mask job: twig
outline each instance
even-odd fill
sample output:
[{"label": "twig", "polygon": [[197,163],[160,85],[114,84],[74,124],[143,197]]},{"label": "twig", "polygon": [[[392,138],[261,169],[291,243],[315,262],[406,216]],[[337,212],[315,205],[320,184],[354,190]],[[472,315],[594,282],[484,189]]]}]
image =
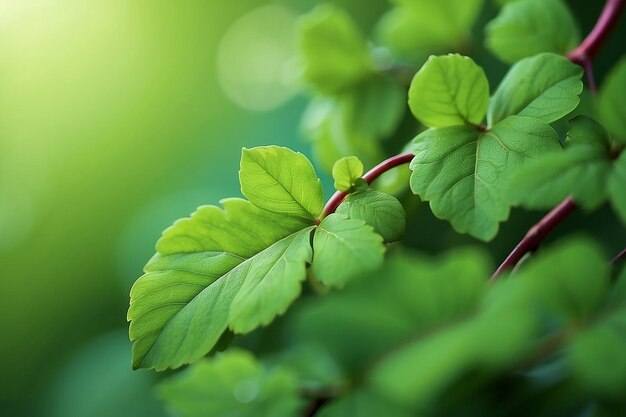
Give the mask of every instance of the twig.
[{"label": "twig", "polygon": [[[361,177],[369,184],[370,184],[384,173],[398,166],[409,163],[413,159],[414,155],[411,153],[402,153],[389,158],[377,165]],[[323,211],[323,218],[334,212],[349,193],[345,191],[338,191],[328,201]]]},{"label": "twig", "polygon": [[622,262],[626,261],[626,248],[625,248],[613,258],[611,262],[611,265],[616,265],[620,262]]},{"label": "twig", "polygon": [[595,26],[589,34],[581,43],[581,44],[567,54],[567,58],[574,62],[584,66],[584,62],[589,62],[593,60],[615,26],[626,4],[626,0],[607,0],[607,1]]},{"label": "twig", "polygon": [[554,228],[572,212],[577,207],[570,196],[564,200],[541,219],[538,223],[531,227],[524,237],[502,263],[490,278],[490,282],[494,281],[506,270],[515,266],[525,254],[537,248],[539,245]]}]

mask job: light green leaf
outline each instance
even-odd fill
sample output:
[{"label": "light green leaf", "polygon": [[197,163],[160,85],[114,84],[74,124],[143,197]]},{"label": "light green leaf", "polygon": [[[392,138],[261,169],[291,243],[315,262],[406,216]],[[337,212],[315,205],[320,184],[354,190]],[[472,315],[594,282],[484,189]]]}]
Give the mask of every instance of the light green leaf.
[{"label": "light green leaf", "polygon": [[572,14],[565,3],[561,0],[519,0],[505,5],[501,10],[497,18],[491,21],[486,27],[486,46],[495,56],[508,63],[513,63],[523,58],[529,57],[542,52],[550,52],[563,55],[577,46],[580,37],[577,24]]},{"label": "light green leaf", "polygon": [[434,49],[447,49],[460,46],[470,37],[470,31],[482,7],[483,0],[465,0],[461,2],[453,0],[443,0],[435,2],[428,0],[400,0],[395,2],[399,6],[392,9],[381,18],[376,29],[377,37],[384,45],[399,53],[412,57],[421,52],[430,52]]},{"label": "light green leaf", "polygon": [[625,225],[626,223],[626,151],[622,151],[618,159],[614,161],[613,170],[609,178],[608,187],[609,198],[614,209]]},{"label": "light green leaf", "polygon": [[327,4],[316,7],[313,11],[301,18],[298,29],[298,36],[300,57],[303,65],[303,79],[321,92],[327,94],[333,94],[349,87],[371,74],[373,70],[373,62],[366,41],[348,14],[333,6]]},{"label": "light green leaf", "polygon": [[583,69],[561,56],[548,53],[544,53],[536,56],[524,59],[513,65],[490,100],[487,118],[489,125],[493,125],[511,115],[517,115],[537,118],[547,123],[553,122],[566,115],[576,108],[580,100],[578,96],[583,91],[583,85],[581,80]]},{"label": "light green leaf", "polygon": [[415,140],[414,151],[415,156],[410,165],[412,172],[410,183],[412,191],[426,201],[430,201],[430,206],[434,215],[450,221],[455,230],[462,233],[468,233],[482,240],[489,240],[496,235],[499,222],[505,220],[509,214],[509,207],[503,185],[514,170],[530,159],[560,149],[557,135],[552,128],[539,120],[526,117],[511,116],[495,126],[489,132],[480,132],[470,126],[456,126],[429,130],[419,135]]},{"label": "light green leaf", "polygon": [[255,206],[270,211],[309,220],[318,218],[322,213],[324,201],[321,183],[308,159],[303,155],[286,148],[274,146],[265,146],[251,149],[244,149],[242,153],[241,166],[239,174],[242,192]]},{"label": "light green leaf", "polygon": [[482,69],[469,58],[456,54],[450,54],[446,56],[431,56],[414,77],[409,90],[409,107],[416,118],[425,125],[431,127],[442,127],[467,124],[478,125],[483,121],[487,108],[489,97],[489,88],[487,79]]},{"label": "light green leaf", "polygon": [[[251,331],[256,327],[268,324],[275,316],[283,313],[300,292],[300,282],[306,278],[306,264],[311,261],[312,252],[309,240],[312,227],[288,235],[247,260],[226,252],[216,253],[203,252],[187,254],[183,253],[164,256],[158,253],[145,268],[146,274],[137,280],[131,291],[131,303],[128,313],[130,323],[130,336],[133,341],[133,368],[152,367],[159,370],[169,367],[174,368],[196,360],[208,353],[215,345],[224,331],[228,328],[240,333]],[[252,224],[255,218],[243,220]],[[280,215],[275,219],[280,224]],[[266,224],[268,229],[275,224]]]},{"label": "light green leaf", "polygon": [[362,177],[363,173],[363,164],[357,157],[353,156],[344,157],[335,162],[333,167],[332,174],[334,181],[334,187],[340,191],[348,191],[353,187],[356,180]]},{"label": "light green leaf", "polygon": [[206,359],[160,384],[159,393],[170,410],[180,417],[221,417],[225,416],[286,417],[296,416],[304,405],[300,399],[296,377],[290,372],[281,368],[266,370],[249,353],[239,350],[233,350],[211,359]]},{"label": "light green leaf", "polygon": [[619,62],[611,71],[602,85],[600,90],[598,99],[599,115],[600,119],[614,139],[626,145],[626,97],[623,92],[626,91],[626,58],[622,57]]},{"label": "light green leaf", "polygon": [[336,212],[344,215],[351,219],[359,219],[364,221],[369,225],[373,227],[375,232],[382,236],[385,242],[393,242],[399,240],[404,234],[406,223],[406,215],[404,209],[399,201],[394,197],[388,194],[370,189],[360,190],[347,196],[337,209]]},{"label": "light green leaf", "polygon": [[607,194],[607,180],[611,171],[611,162],[609,157],[608,140],[606,133],[600,125],[591,118],[580,116],[570,121],[566,150],[562,152],[550,153],[528,163],[523,166],[513,174],[508,188],[511,198],[511,202],[515,205],[521,204],[527,208],[536,209],[548,209],[554,206],[567,197],[571,195],[576,203],[587,208],[596,208],[605,201]]},{"label": "light green leaf", "polygon": [[382,237],[374,232],[371,226],[367,225],[363,220],[351,219],[339,214],[331,214],[323,220],[315,231],[313,242],[313,246],[315,253],[311,268],[314,276],[323,283],[330,286],[341,287],[351,280],[357,278],[360,274],[377,269],[382,265],[385,248]]}]

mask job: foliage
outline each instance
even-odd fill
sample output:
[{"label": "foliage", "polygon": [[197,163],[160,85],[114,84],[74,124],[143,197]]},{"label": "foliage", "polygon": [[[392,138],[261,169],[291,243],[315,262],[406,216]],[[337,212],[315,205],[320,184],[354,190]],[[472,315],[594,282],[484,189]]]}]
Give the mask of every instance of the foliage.
[{"label": "foliage", "polygon": [[[376,39],[387,52],[369,42],[347,13],[329,4],[317,7],[299,22],[299,45],[303,82],[313,96],[302,125],[312,141],[317,163],[332,174],[337,191],[325,206],[323,188],[311,162],[302,154],[272,145],[242,151],[239,178],[243,197],[221,200],[222,207],[204,206],[167,229],[157,243],[157,252],[133,287],[128,315],[134,368],[166,369],[195,364],[162,383],[160,392],[171,411],[180,416],[306,416],[528,415],[522,404],[532,404],[538,415],[603,415],[626,406],[626,270],[616,262],[611,266],[599,243],[589,238],[567,238],[530,257],[529,252],[576,206],[595,211],[609,201],[616,214],[615,223],[626,224],[626,165],[623,87],[626,83],[624,59],[603,83],[595,113],[571,116],[566,137],[562,142],[557,123],[574,111],[583,113],[583,68],[568,54],[580,41],[574,18],[562,1],[519,0],[506,3],[486,29],[486,47],[511,66],[491,96],[489,76],[472,58],[456,53],[424,57],[430,53],[453,50],[465,44],[483,2],[397,0],[376,26]],[[485,250],[455,248],[435,257],[416,254],[404,238],[408,215],[412,218],[409,190],[456,231],[486,241],[494,239],[513,206],[546,210],[558,205],[517,245],[526,262],[507,259],[487,283],[493,265]],[[395,196],[375,188],[374,179],[408,162],[411,178],[400,176]],[[413,70],[411,85],[404,84],[405,59]],[[251,354],[257,337],[267,341]],[[516,268],[494,284],[504,268]],[[387,155],[404,151],[371,168]]]}]

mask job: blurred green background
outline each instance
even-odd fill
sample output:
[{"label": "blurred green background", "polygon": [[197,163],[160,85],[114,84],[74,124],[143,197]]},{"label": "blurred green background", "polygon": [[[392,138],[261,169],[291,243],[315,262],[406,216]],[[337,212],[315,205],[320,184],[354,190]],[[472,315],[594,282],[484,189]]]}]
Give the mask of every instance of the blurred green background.
[{"label": "blurred green background", "polygon": [[[0,0],[0,295],[0,416],[157,416],[163,413],[152,394],[153,371],[131,372],[126,319],[129,289],[153,251],[159,233],[176,219],[192,212],[197,205],[216,203],[220,198],[239,195],[237,172],[241,146],[283,144],[310,154],[309,145],[299,137],[298,123],[307,98],[298,93],[292,26],[295,18],[318,3],[304,0],[263,1],[51,0]],[[388,4],[384,1],[343,0],[334,2],[350,11],[366,34]],[[585,34],[596,19],[603,2],[570,1]],[[596,70],[600,80],[614,60],[624,34],[623,25],[600,56]],[[501,255],[528,225],[525,216],[502,231],[511,232],[495,255]],[[505,68],[478,49],[477,60],[499,79]],[[588,226],[598,234],[621,235],[602,222],[602,212]],[[487,5],[480,25],[495,15],[495,6]]]}]

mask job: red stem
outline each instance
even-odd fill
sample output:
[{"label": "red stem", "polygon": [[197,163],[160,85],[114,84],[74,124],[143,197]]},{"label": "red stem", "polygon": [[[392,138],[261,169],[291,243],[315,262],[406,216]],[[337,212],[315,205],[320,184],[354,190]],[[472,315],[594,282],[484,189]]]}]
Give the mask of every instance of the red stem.
[{"label": "red stem", "polygon": [[490,278],[491,282],[495,281],[506,269],[514,267],[525,254],[537,248],[539,244],[543,241],[548,234],[577,207],[571,198],[569,196],[554,208],[536,224],[530,228],[524,237],[507,257]]},{"label": "red stem", "polygon": [[[369,184],[370,184],[384,173],[395,167],[408,163],[413,159],[414,155],[411,153],[402,153],[389,158],[380,163],[365,174],[362,178]],[[328,201],[323,211],[323,218],[334,212],[348,194],[348,192],[342,191],[337,191]]]},{"label": "red stem", "polygon": [[[592,61],[616,24],[626,4],[626,0],[607,0],[599,18],[593,29],[580,45],[566,55],[569,60],[582,66],[586,72],[591,90],[595,93],[596,87],[592,70]],[[553,229],[577,207],[569,196],[551,211],[527,232],[525,236],[507,257],[490,278],[491,282],[495,281],[506,269],[514,267],[526,253],[535,249],[549,233]],[[626,255],[622,253],[615,258],[614,262]]]},{"label": "red stem", "polygon": [[626,0],[607,0],[599,18],[594,27],[587,37],[582,41],[580,45],[566,55],[569,60],[582,65],[593,60],[616,24],[626,3]]},{"label": "red stem", "polygon": [[622,261],[626,261],[626,248],[624,248],[621,252],[614,257],[611,262],[611,265],[615,265]]}]

